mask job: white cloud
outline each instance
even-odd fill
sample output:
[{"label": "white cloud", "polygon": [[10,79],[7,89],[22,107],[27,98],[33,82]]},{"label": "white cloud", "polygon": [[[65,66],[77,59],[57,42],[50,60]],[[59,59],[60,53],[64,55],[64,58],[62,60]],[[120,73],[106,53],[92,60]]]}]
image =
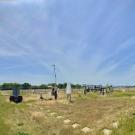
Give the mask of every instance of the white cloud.
[{"label": "white cloud", "polygon": [[31,3],[35,4],[39,4],[46,1],[47,0],[0,0],[0,3],[9,4],[11,4],[16,5],[17,3],[17,5],[20,4],[26,3],[27,4],[31,4]]},{"label": "white cloud", "polygon": [[16,0],[16,2],[21,2],[24,3],[22,2],[27,3],[40,3],[45,1],[47,0]]}]

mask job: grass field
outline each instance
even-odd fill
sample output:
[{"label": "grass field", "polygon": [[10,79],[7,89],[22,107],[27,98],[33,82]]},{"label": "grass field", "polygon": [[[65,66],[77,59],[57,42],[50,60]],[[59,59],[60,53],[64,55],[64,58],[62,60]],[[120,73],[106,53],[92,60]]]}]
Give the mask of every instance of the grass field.
[{"label": "grass field", "polygon": [[[97,93],[91,93],[85,96],[79,91],[75,91],[72,98],[73,102],[71,104],[66,100],[64,92],[60,92],[58,101],[50,100],[42,100],[44,101],[39,100],[39,94],[34,95],[31,93],[23,93],[24,101],[23,103],[19,104],[10,103],[8,100],[9,96],[9,92],[2,92],[1,90],[0,97],[0,135],[82,135],[86,134],[91,135],[103,135],[103,130],[106,129],[110,130],[112,135],[135,135],[135,91],[124,91],[126,92],[119,91],[103,96],[102,96]],[[85,133],[80,130],[87,126],[90,130],[90,133]],[[72,125],[76,123],[80,125],[80,126],[74,129],[73,129]],[[113,128],[113,123],[118,122],[118,128]],[[66,120],[69,119],[70,121],[68,124],[64,123],[64,120]],[[47,97],[46,93],[43,97]]]}]

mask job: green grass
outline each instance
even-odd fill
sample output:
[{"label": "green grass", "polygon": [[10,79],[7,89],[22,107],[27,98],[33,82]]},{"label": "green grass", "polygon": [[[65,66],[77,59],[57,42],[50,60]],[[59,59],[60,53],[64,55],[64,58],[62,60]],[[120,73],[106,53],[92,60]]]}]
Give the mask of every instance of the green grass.
[{"label": "green grass", "polygon": [[135,91],[131,91],[121,92],[122,91],[118,92],[117,91],[113,93],[112,96],[115,97],[130,97],[135,96]]},{"label": "green grass", "polygon": [[81,93],[77,94],[77,99],[80,100],[84,100],[97,99],[99,98],[99,93],[95,93],[97,92],[93,93],[87,93],[87,95],[85,95]]},{"label": "green grass", "polygon": [[113,131],[112,135],[135,135],[135,116],[133,116],[129,118],[128,117],[122,118],[121,122],[120,120],[120,125],[118,129],[113,130]]},{"label": "green grass", "polygon": [[12,105],[10,105],[4,102],[5,100],[3,96],[2,96],[0,92],[0,131],[2,135],[10,135],[9,130],[10,132],[10,125],[6,124],[4,120],[5,120],[5,119],[8,114],[9,113],[13,111],[14,106]]},{"label": "green grass", "polygon": [[14,114],[16,108],[17,109],[26,108],[26,105],[24,104],[17,104],[19,105],[12,103],[6,102],[6,98],[0,93],[0,134],[5,135],[15,135],[15,133],[16,132],[12,131],[11,130],[12,125],[7,123],[6,120],[10,115]]}]

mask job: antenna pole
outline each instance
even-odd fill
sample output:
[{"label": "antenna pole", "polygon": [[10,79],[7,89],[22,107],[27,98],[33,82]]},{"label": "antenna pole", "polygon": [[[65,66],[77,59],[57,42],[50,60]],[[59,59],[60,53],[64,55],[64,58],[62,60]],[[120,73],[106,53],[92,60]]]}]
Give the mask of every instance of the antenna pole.
[{"label": "antenna pole", "polygon": [[54,79],[55,87],[57,83],[57,79],[56,70],[56,65],[55,64],[51,65],[53,66],[54,74]]}]

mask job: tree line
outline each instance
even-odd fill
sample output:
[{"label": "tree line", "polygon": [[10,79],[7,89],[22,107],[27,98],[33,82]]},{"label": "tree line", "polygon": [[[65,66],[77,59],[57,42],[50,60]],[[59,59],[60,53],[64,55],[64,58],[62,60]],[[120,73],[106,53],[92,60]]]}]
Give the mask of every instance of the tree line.
[{"label": "tree line", "polygon": [[[4,83],[0,85],[0,89],[3,90],[10,90],[14,88],[15,87],[19,87],[21,89],[25,89],[23,90],[28,89],[47,89],[51,87],[54,87],[55,85],[54,83],[46,84],[36,85],[32,85],[29,83],[25,83],[21,84],[17,83]],[[59,83],[58,85],[57,83],[57,87],[60,89],[65,89],[67,84],[65,83]],[[81,89],[82,87],[82,85],[78,84],[71,84],[72,88],[77,89]]]}]

